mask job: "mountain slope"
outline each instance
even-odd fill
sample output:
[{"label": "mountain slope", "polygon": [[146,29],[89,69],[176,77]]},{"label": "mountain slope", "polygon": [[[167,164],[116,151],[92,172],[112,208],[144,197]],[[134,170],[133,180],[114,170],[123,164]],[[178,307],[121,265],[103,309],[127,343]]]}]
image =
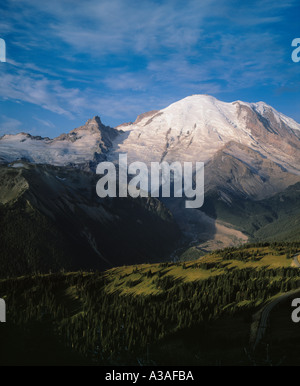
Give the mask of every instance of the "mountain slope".
[{"label": "mountain slope", "polygon": [[208,161],[205,167],[205,188],[206,194],[211,190],[217,190],[224,200],[230,202],[231,197],[248,198],[254,200],[258,200],[270,197],[275,194],[284,190],[289,186],[294,184],[300,181],[300,175],[294,174],[287,171],[279,164],[263,156],[258,152],[240,143],[233,142],[228,143],[221,149]]},{"label": "mountain slope", "polygon": [[13,167],[0,166],[0,226],[1,230],[0,245],[1,254],[0,263],[0,276],[17,275],[34,272],[48,272],[49,270],[102,269],[130,262],[134,263],[163,260],[174,247],[179,236],[179,231],[170,213],[159,200],[150,198],[138,199],[100,199],[95,192],[96,178],[94,174],[71,168],[69,169],[45,165],[18,164]]},{"label": "mountain slope", "polygon": [[267,199],[255,201],[247,199],[242,199],[237,196],[233,198],[229,201],[224,199],[224,196],[214,189],[207,194],[205,203],[202,209],[205,213],[213,218],[230,223],[237,229],[248,235],[251,240],[258,241],[270,240],[273,241],[295,241],[300,240],[300,183],[290,186],[285,190]]}]

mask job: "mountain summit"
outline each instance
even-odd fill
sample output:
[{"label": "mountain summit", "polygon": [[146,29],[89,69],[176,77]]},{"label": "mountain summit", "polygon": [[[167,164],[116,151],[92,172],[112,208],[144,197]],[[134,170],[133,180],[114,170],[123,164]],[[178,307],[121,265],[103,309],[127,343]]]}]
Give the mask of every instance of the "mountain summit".
[{"label": "mountain summit", "polygon": [[207,162],[222,148],[232,141],[251,148],[263,156],[277,163],[287,170],[296,173],[300,173],[300,125],[290,118],[278,112],[270,106],[262,102],[256,103],[248,103],[240,101],[229,103],[222,102],[211,96],[205,95],[193,95],[172,104],[164,109],[140,116],[134,123],[129,125],[119,126],[125,133],[120,136],[115,151],[128,153],[129,158],[136,159],[146,162],[166,160],[167,161],[202,161]]},{"label": "mountain summit", "polygon": [[5,162],[12,162],[16,160],[24,159],[32,163],[49,164],[57,166],[76,165],[84,165],[102,160],[104,155],[112,145],[112,141],[119,135],[119,131],[104,125],[101,121],[100,117],[96,116],[92,119],[89,119],[86,124],[73,130],[67,134],[62,134],[54,139],[35,137],[25,133],[21,133],[16,135],[4,135],[0,140],[0,161]]}]

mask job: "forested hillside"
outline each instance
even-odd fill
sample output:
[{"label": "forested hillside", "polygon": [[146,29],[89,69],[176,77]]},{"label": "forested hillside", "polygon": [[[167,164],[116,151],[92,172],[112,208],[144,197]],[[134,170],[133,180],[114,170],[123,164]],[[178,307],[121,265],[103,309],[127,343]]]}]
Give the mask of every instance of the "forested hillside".
[{"label": "forested hillside", "polygon": [[[231,361],[239,361],[243,364],[248,364],[248,359],[243,353],[244,347],[248,347],[252,316],[269,298],[298,287],[300,279],[299,270],[292,266],[292,257],[300,248],[300,243],[269,244],[265,243],[234,249],[223,250],[203,257],[195,261],[182,263],[168,263],[122,267],[103,272],[93,273],[78,272],[28,276],[0,281],[0,296],[6,299],[8,309],[6,329],[20,329],[33,340],[53,336],[57,341],[57,347],[64,347],[66,361],[95,364],[134,364],[152,362],[158,364],[214,364],[218,359],[229,365]],[[38,360],[31,351],[32,361],[41,361],[49,355],[46,338],[45,345],[39,345]],[[8,351],[20,346],[20,337],[16,343],[7,347]],[[3,327],[0,334],[5,334]],[[55,356],[52,340],[52,351]]]}]

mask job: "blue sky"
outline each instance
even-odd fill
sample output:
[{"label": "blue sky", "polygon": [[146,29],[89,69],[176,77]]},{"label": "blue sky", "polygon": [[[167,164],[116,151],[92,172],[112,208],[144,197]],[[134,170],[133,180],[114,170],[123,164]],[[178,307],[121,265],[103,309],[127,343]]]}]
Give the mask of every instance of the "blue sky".
[{"label": "blue sky", "polygon": [[89,118],[99,114],[103,123],[112,126],[134,120],[138,114],[155,109],[160,109],[191,94],[210,94],[224,101],[244,100],[250,102],[264,101],[300,122],[300,64],[291,61],[292,39],[300,37],[299,17],[300,13],[299,1],[289,0],[284,2],[264,0],[257,1],[213,0],[89,0],[85,1],[65,0],[0,0],[0,38],[5,39],[7,47],[7,63],[0,63],[0,134],[24,131],[37,135],[54,137],[81,125]]}]

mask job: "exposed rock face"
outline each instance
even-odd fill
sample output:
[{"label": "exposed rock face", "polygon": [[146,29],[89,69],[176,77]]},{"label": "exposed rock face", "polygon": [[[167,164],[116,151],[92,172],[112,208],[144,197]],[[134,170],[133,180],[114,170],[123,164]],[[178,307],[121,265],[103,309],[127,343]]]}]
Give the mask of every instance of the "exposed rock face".
[{"label": "exposed rock face", "polygon": [[271,159],[279,163],[287,169],[299,171],[300,167],[299,125],[294,125],[292,122],[282,118],[280,114],[270,107],[261,103],[259,104],[252,105],[252,108],[246,105],[237,102],[238,114],[239,119],[244,120],[247,128],[251,131],[251,135],[255,141],[251,147]]},{"label": "exposed rock face", "polygon": [[283,167],[270,159],[263,156],[258,152],[240,143],[233,142],[229,142],[208,161],[205,168],[205,181],[206,193],[210,190],[217,190],[223,198],[230,196],[259,200],[273,195],[284,190],[289,186],[294,184],[300,181],[300,176],[286,171]]}]

